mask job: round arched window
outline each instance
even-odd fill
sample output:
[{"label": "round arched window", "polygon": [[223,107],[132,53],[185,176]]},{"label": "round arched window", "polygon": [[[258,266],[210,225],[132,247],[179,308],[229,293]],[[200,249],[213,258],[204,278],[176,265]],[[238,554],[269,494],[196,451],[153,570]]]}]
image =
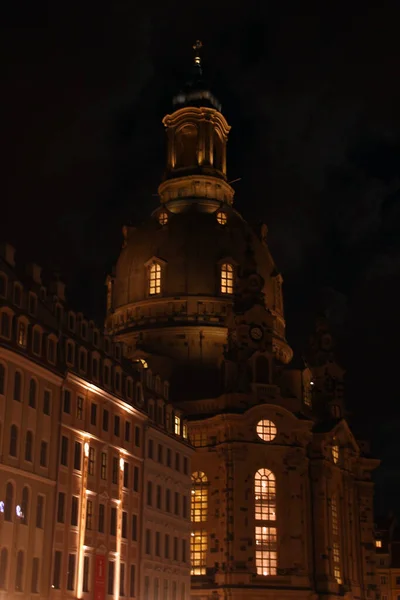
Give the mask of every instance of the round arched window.
[{"label": "round arched window", "polygon": [[162,211],[158,216],[159,223],[162,225],[166,225],[168,221],[168,214],[164,211]]},{"label": "round arched window", "polygon": [[270,442],[276,437],[277,431],[276,425],[272,421],[265,419],[261,419],[257,424],[256,431],[258,436],[264,441]]},{"label": "round arched window", "polygon": [[227,222],[227,216],[225,212],[221,211],[219,211],[216,216],[218,224],[225,225]]}]

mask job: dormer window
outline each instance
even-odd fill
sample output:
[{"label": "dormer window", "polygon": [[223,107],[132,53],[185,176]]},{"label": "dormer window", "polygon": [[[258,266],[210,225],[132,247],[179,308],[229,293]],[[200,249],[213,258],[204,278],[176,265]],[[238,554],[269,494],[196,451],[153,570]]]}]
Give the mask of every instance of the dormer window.
[{"label": "dormer window", "polygon": [[18,345],[22,347],[26,347],[27,341],[27,325],[25,321],[20,320],[18,324],[18,330],[17,341]]},{"label": "dormer window", "polygon": [[99,334],[97,330],[94,330],[93,333],[93,345],[97,347],[98,347],[99,343]]},{"label": "dormer window", "polygon": [[86,340],[87,336],[87,326],[86,322],[82,322],[81,327],[81,334],[82,338]]},{"label": "dormer window", "polygon": [[41,341],[42,335],[41,331],[37,328],[36,327],[33,331],[32,340],[32,350],[34,354],[39,356],[41,353]]},{"label": "dormer window", "polygon": [[86,350],[85,350],[81,348],[79,352],[79,368],[81,372],[86,373],[87,363],[87,355]]},{"label": "dormer window", "polygon": [[115,356],[117,360],[120,360],[121,358],[121,347],[118,345],[116,345],[115,348]]},{"label": "dormer window", "polygon": [[56,356],[57,342],[54,338],[50,337],[48,338],[47,347],[47,357],[49,362],[53,364],[57,363],[56,362]]},{"label": "dormer window", "polygon": [[0,335],[6,339],[10,339],[11,335],[11,315],[5,310],[1,312]]},{"label": "dormer window", "polygon": [[6,298],[7,294],[7,277],[4,273],[0,273],[0,297],[5,298]]},{"label": "dormer window", "polygon": [[55,307],[55,314],[57,322],[57,323],[61,324],[62,320],[63,313],[63,309],[61,305],[60,304],[56,304]]},{"label": "dormer window", "polygon": [[29,297],[28,310],[31,315],[34,316],[36,315],[37,307],[37,298],[35,294],[31,293],[30,292]]},{"label": "dormer window", "polygon": [[232,264],[228,263],[224,263],[221,265],[220,280],[220,290],[222,294],[233,294],[234,274],[234,269]]},{"label": "dormer window", "polygon": [[20,285],[21,284],[16,283],[15,285],[14,283],[14,304],[19,307],[21,307],[22,299],[22,289]]},{"label": "dormer window", "polygon": [[154,262],[150,265],[149,270],[148,285],[149,295],[157,295],[161,293],[161,264]]},{"label": "dormer window", "polygon": [[66,363],[72,366],[74,365],[74,346],[73,342],[69,341],[67,341],[66,348]]},{"label": "dormer window", "polygon": [[74,331],[75,329],[75,316],[73,313],[69,313],[68,318],[68,326],[71,331]]}]

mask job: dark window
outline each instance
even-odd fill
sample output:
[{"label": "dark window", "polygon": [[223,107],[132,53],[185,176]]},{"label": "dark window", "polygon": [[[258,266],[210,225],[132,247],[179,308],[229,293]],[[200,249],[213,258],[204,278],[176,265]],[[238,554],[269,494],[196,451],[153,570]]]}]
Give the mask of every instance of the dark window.
[{"label": "dark window", "polygon": [[53,588],[56,589],[60,589],[61,579],[61,565],[62,555],[61,551],[55,551],[54,560],[53,582]]},{"label": "dark window", "polygon": [[81,420],[83,419],[83,415],[84,399],[82,396],[77,396],[77,409],[76,414],[77,418]]},{"label": "dark window", "polygon": [[103,430],[107,432],[108,431],[109,423],[109,411],[105,409],[103,411]]},{"label": "dark window", "polygon": [[139,469],[136,465],[134,468],[133,481],[133,491],[138,492],[139,490]]},{"label": "dark window", "polygon": [[72,496],[71,509],[71,525],[73,526],[77,526],[78,524],[78,514],[79,502],[79,498],[75,496]]},{"label": "dark window", "polygon": [[32,561],[32,565],[31,586],[31,593],[38,593],[39,591],[38,587],[39,575],[39,558],[35,557],[34,557]]},{"label": "dark window", "polygon": [[92,363],[92,372],[93,378],[98,379],[99,377],[99,362],[97,358],[93,358]]},{"label": "dark window", "polygon": [[1,591],[6,589],[6,585],[8,566],[8,551],[5,547],[1,550],[0,559],[0,587]]},{"label": "dark window", "polygon": [[51,339],[48,339],[48,358],[49,362],[54,363],[56,362],[56,344],[55,340]]},{"label": "dark window", "polygon": [[127,512],[123,511],[122,514],[122,538],[126,539],[127,537]]},{"label": "dark window", "polygon": [[44,392],[43,399],[43,413],[47,415],[50,415],[51,409],[51,393],[49,390],[45,390]]},{"label": "dark window", "polygon": [[86,529],[88,530],[92,530],[93,520],[93,501],[89,500],[87,501],[86,514]]},{"label": "dark window", "polygon": [[74,362],[73,357],[74,359],[74,351],[73,353],[74,348],[72,343],[68,342],[67,343],[67,349],[66,358],[66,362],[70,364],[73,364]]},{"label": "dark window", "polygon": [[152,506],[152,496],[153,492],[152,483],[153,482],[149,481],[147,483],[147,504],[148,506]]},{"label": "dark window", "polygon": [[30,379],[29,390],[29,406],[33,408],[36,408],[36,404],[37,386],[36,382],[34,379]]},{"label": "dark window", "polygon": [[183,501],[182,506],[182,514],[183,518],[187,518],[188,514],[187,507],[187,496],[183,495],[182,500]]},{"label": "dark window", "polygon": [[48,445],[46,441],[41,441],[40,452],[40,466],[45,467],[47,467],[47,453]]},{"label": "dark window", "polygon": [[3,299],[4,298],[6,297],[7,285],[7,279],[5,275],[1,274],[0,277],[0,295]]},{"label": "dark window", "polygon": [[140,447],[140,429],[137,425],[135,428],[135,445],[136,447]]},{"label": "dark window", "polygon": [[178,538],[176,537],[174,537],[173,554],[173,560],[177,561],[178,559]]},{"label": "dark window", "polygon": [[129,442],[130,440],[130,429],[131,425],[129,421],[125,421],[125,441]]},{"label": "dark window", "polygon": [[59,492],[58,495],[57,519],[58,524],[59,523],[64,523],[65,503],[65,493],[63,492]]},{"label": "dark window", "polygon": [[163,446],[160,444],[158,444],[158,462],[162,464],[163,462]]},{"label": "dark window", "polygon": [[5,370],[4,366],[0,363],[0,394],[3,395],[4,395],[5,389]]},{"label": "dark window", "polygon": [[161,505],[162,501],[161,499],[162,493],[162,489],[160,485],[157,485],[156,492],[156,507],[159,509],[161,509]]},{"label": "dark window", "polygon": [[105,512],[105,508],[104,504],[99,504],[99,508],[98,525],[98,530],[100,533],[104,533]]},{"label": "dark window", "polygon": [[95,471],[95,449],[92,447],[90,447],[89,450],[88,470],[88,472],[89,475],[94,475]]},{"label": "dark window", "polygon": [[91,405],[91,417],[90,422],[91,420],[91,425],[96,426],[97,422],[97,404],[93,403]]},{"label": "dark window", "polygon": [[184,457],[183,462],[183,471],[186,476],[188,473],[188,458],[186,457]]},{"label": "dark window", "polygon": [[23,592],[24,568],[24,552],[21,550],[17,552],[16,570],[15,587],[15,591]]},{"label": "dark window", "polygon": [[64,396],[63,409],[65,413],[70,414],[71,410],[71,392],[68,390],[64,390]]},{"label": "dark window", "polygon": [[73,314],[69,314],[68,317],[68,325],[69,329],[73,331],[75,328],[75,316]]},{"label": "dark window", "polygon": [[110,367],[107,365],[105,365],[104,368],[104,383],[107,385],[111,384],[110,383]]},{"label": "dark window", "polygon": [[148,529],[146,529],[145,534],[145,550],[146,554],[151,554],[151,531]]},{"label": "dark window", "polygon": [[11,323],[9,314],[5,312],[4,311],[1,315],[1,335],[6,338],[10,338],[11,330],[11,326],[10,328]]},{"label": "dark window", "polygon": [[32,349],[34,354],[39,355],[40,355],[41,351],[41,334],[39,330],[35,329],[33,331]]},{"label": "dark window", "polygon": [[4,511],[4,520],[10,523],[13,519],[14,511],[14,488],[12,483],[8,481],[6,488],[5,508]]},{"label": "dark window", "polygon": [[26,432],[25,449],[25,460],[28,462],[32,462],[33,439],[33,435],[31,431]]},{"label": "dark window", "polygon": [[164,548],[165,554],[165,558],[169,559],[170,555],[170,538],[169,534],[165,534],[165,543]]},{"label": "dark window", "polygon": [[9,452],[10,456],[15,457],[17,456],[18,436],[18,429],[16,425],[12,425],[10,429],[10,441]]},{"label": "dark window", "polygon": [[180,454],[177,452],[175,455],[175,468],[178,472],[180,469]]},{"label": "dark window", "polygon": [[187,557],[187,548],[186,541],[184,538],[182,541],[182,562],[186,563]]},{"label": "dark window", "polygon": [[86,372],[86,352],[82,350],[81,349],[79,356],[79,367],[80,371],[85,372]]},{"label": "dark window", "polygon": [[29,488],[25,486],[23,489],[21,503],[21,513],[22,511],[21,520],[22,524],[27,525],[28,523],[29,515],[28,510],[29,512]]},{"label": "dark window", "polygon": [[160,538],[160,532],[158,531],[156,531],[155,536],[155,555],[160,557],[161,551],[160,545],[161,547]]},{"label": "dark window", "polygon": [[150,439],[148,441],[148,458],[152,459],[153,457],[153,441],[154,440]]},{"label": "dark window", "polygon": [[90,560],[89,556],[84,556],[83,575],[83,592],[89,592],[89,580],[90,564]]},{"label": "dark window", "polygon": [[174,499],[174,511],[175,515],[179,515],[179,493],[177,492],[175,492]]},{"label": "dark window", "polygon": [[167,452],[167,466],[170,467],[171,467],[171,451],[168,447]]},{"label": "dark window", "polygon": [[119,372],[117,371],[115,374],[115,387],[118,392],[120,391],[121,385],[121,376]]},{"label": "dark window", "polygon": [[75,572],[76,555],[74,554],[69,554],[68,557],[68,561],[67,582],[67,590],[74,590]]},{"label": "dark window", "polygon": [[43,527],[44,504],[44,500],[45,500],[43,495],[38,495],[37,497],[36,518],[36,528],[42,529]]},{"label": "dark window", "polygon": [[115,457],[113,457],[112,468],[112,483],[114,484],[118,484],[118,459]]},{"label": "dark window", "polygon": [[114,594],[114,578],[115,566],[115,562],[111,561],[109,561],[108,566],[108,588],[107,592],[109,596]]},{"label": "dark window", "polygon": [[119,416],[115,416],[114,419],[114,434],[115,436],[119,436],[120,434],[120,418]]},{"label": "dark window", "polygon": [[167,488],[166,491],[165,505],[165,509],[167,512],[171,512],[171,490]]},{"label": "dark window", "polygon": [[63,466],[68,466],[68,461],[69,443],[69,439],[64,436],[62,436],[61,443],[61,457],[60,461]]},{"label": "dark window", "polygon": [[130,570],[130,590],[129,594],[131,598],[135,597],[135,586],[136,572],[135,565],[131,565]]},{"label": "dark window", "polygon": [[110,534],[114,536],[116,535],[116,529],[117,515],[117,511],[115,507],[111,507],[110,526]]},{"label": "dark window", "polygon": [[123,485],[126,489],[127,488],[129,487],[129,462],[128,464],[125,460],[124,464],[123,477]]},{"label": "dark window", "polygon": [[13,396],[14,400],[21,402],[22,380],[21,372],[17,371],[15,372],[14,381],[14,389]]},{"label": "dark window", "polygon": [[119,595],[123,597],[125,596],[125,565],[124,563],[120,563],[120,581],[119,588],[120,586]]},{"label": "dark window", "polygon": [[78,442],[75,442],[74,447],[74,469],[80,471],[81,469],[82,449],[82,444]]},{"label": "dark window", "polygon": [[137,516],[138,515],[134,514],[132,516],[132,524],[131,537],[132,541],[137,541]]},{"label": "dark window", "polygon": [[103,452],[102,454],[101,452],[101,478],[102,480],[106,480],[107,476],[107,454]]}]

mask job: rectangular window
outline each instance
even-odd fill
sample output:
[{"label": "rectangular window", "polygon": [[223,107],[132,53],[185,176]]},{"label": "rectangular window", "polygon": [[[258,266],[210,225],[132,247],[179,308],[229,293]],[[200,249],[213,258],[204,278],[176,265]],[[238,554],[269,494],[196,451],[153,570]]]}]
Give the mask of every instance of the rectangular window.
[{"label": "rectangular window", "polygon": [[103,420],[102,427],[105,432],[108,432],[109,424],[109,411],[105,409],[103,411]]},{"label": "rectangular window", "polygon": [[62,555],[61,551],[55,551],[54,558],[53,582],[53,584],[52,585],[54,589],[60,589],[61,579],[61,565]]},{"label": "rectangular window", "polygon": [[35,557],[32,561],[32,567],[31,588],[31,592],[34,593],[38,593],[39,591],[38,587],[39,577],[39,558]]},{"label": "rectangular window", "polygon": [[138,515],[134,514],[132,516],[132,524],[131,537],[132,541],[137,541],[137,516]]},{"label": "rectangular window", "polygon": [[43,526],[44,504],[45,499],[43,495],[38,495],[37,497],[36,518],[36,527],[42,530]]},{"label": "rectangular window", "polygon": [[109,561],[108,566],[108,587],[107,591],[108,595],[114,595],[114,582],[115,562],[113,561]]},{"label": "rectangular window", "polygon": [[119,416],[115,416],[114,419],[114,435],[118,437],[120,436],[120,418]]},{"label": "rectangular window", "polygon": [[121,562],[120,565],[120,584],[119,595],[123,597],[125,596],[125,564]]},{"label": "rectangular window", "polygon": [[88,470],[89,475],[94,475],[95,471],[95,449],[92,447],[90,447],[89,450]]},{"label": "rectangular window", "polygon": [[154,440],[150,439],[148,441],[148,458],[153,459],[153,441]]},{"label": "rectangular window", "polygon": [[144,600],[149,600],[149,595],[150,583],[149,576],[146,575],[144,581]]},{"label": "rectangular window", "polygon": [[178,538],[176,537],[174,537],[173,554],[173,560],[177,561],[178,559]]},{"label": "rectangular window", "polygon": [[118,484],[118,459],[117,457],[113,457],[112,468],[112,483],[114,484]]},{"label": "rectangular window", "polygon": [[177,600],[177,583],[178,582],[174,581],[172,583],[172,600]]},{"label": "rectangular window", "polygon": [[50,390],[44,390],[43,399],[43,412],[44,414],[49,416],[51,411],[51,394]]},{"label": "rectangular window", "polygon": [[128,526],[127,519],[127,512],[123,511],[122,514],[122,538],[126,539],[127,537],[127,530]]},{"label": "rectangular window", "polygon": [[133,491],[138,492],[139,490],[139,467],[135,466],[134,468],[133,483]]},{"label": "rectangular window", "polygon": [[82,444],[79,442],[75,442],[74,447],[74,469],[80,471],[81,471],[82,453]]},{"label": "rectangular window", "polygon": [[175,415],[174,420],[174,431],[175,435],[180,435],[181,421],[179,416]]},{"label": "rectangular window", "polygon": [[110,534],[114,536],[116,535],[117,512],[117,511],[115,507],[111,507],[110,520]]},{"label": "rectangular window", "polygon": [[124,463],[123,478],[123,486],[126,488],[130,487],[129,486],[129,463],[125,461]]},{"label": "rectangular window", "polygon": [[137,426],[135,426],[135,445],[136,447],[140,447],[140,428]]},{"label": "rectangular window", "polygon": [[164,600],[169,600],[169,581],[166,579],[164,579],[163,599]]},{"label": "rectangular window", "polygon": [[161,554],[161,536],[159,531],[156,531],[155,536],[155,555],[159,557]]},{"label": "rectangular window", "polygon": [[93,501],[89,500],[87,500],[86,513],[86,529],[88,530],[92,530],[93,518]]},{"label": "rectangular window", "polygon": [[152,506],[152,500],[153,490],[152,483],[153,482],[149,481],[147,483],[147,504],[148,506]]},{"label": "rectangular window", "polygon": [[154,600],[159,600],[159,578],[155,578],[154,581]]},{"label": "rectangular window", "polygon": [[60,461],[62,466],[68,466],[68,459],[69,441],[67,437],[63,436],[62,435],[61,444],[61,456]]},{"label": "rectangular window", "polygon": [[180,471],[180,454],[177,452],[175,455],[175,469],[178,471]]},{"label": "rectangular window", "polygon": [[64,390],[63,409],[64,412],[68,414],[70,414],[71,410],[71,392],[68,390]]},{"label": "rectangular window", "polygon": [[84,556],[83,573],[83,592],[89,592],[89,583],[90,563],[90,557],[86,555]]},{"label": "rectangular window", "polygon": [[151,554],[151,531],[148,529],[146,529],[145,534],[145,550],[146,554]]},{"label": "rectangular window", "polygon": [[68,562],[67,583],[67,590],[74,590],[75,574],[76,555],[74,554],[69,554],[68,557]]},{"label": "rectangular window", "polygon": [[161,496],[162,498],[162,489],[160,485],[157,485],[156,492],[156,507],[159,509],[161,509],[161,505],[162,501]]},{"label": "rectangular window", "polygon": [[47,455],[48,445],[46,441],[41,441],[40,450],[40,466],[43,467],[47,467]]},{"label": "rectangular window", "polygon": [[38,330],[34,330],[33,333],[33,337],[32,350],[34,354],[39,355],[41,354],[41,334]]},{"label": "rectangular window", "polygon": [[165,541],[164,548],[165,558],[168,559],[170,558],[170,538],[169,534],[165,534]]},{"label": "rectangular window", "polygon": [[183,518],[187,518],[188,514],[187,507],[187,496],[183,495],[182,498],[182,514]]},{"label": "rectangular window", "polygon": [[167,466],[170,467],[171,467],[172,457],[171,449],[168,448],[167,451]]},{"label": "rectangular window", "polygon": [[129,442],[130,440],[130,432],[131,424],[129,421],[125,421],[125,441]]},{"label": "rectangular window", "polygon": [[78,516],[79,502],[79,498],[75,496],[72,496],[71,507],[71,525],[73,526],[77,526],[78,524]]},{"label": "rectangular window", "polygon": [[57,522],[60,523],[64,523],[65,503],[65,493],[59,491],[58,495],[58,499],[57,518]]},{"label": "rectangular window", "polygon": [[101,478],[102,480],[106,480],[107,476],[107,454],[103,452],[101,454]]},{"label": "rectangular window", "polygon": [[97,422],[97,404],[93,403],[91,403],[91,415],[90,419],[91,425],[96,426]]},{"label": "rectangular window", "polygon": [[158,444],[157,459],[160,464],[164,463],[163,462],[163,446],[160,444]]},{"label": "rectangular window", "polygon": [[166,490],[165,507],[166,512],[171,512],[171,490],[167,488]]},{"label": "rectangular window", "polygon": [[175,515],[179,516],[179,493],[177,492],[175,492],[174,497],[174,511]]},{"label": "rectangular window", "polygon": [[184,457],[183,462],[183,471],[186,476],[188,473],[188,458],[186,457]]},{"label": "rectangular window", "polygon": [[82,420],[83,418],[84,399],[82,396],[77,396],[77,410],[76,415],[77,419]]},{"label": "rectangular window", "polygon": [[187,557],[187,550],[186,541],[184,538],[182,541],[182,562],[185,563],[186,563]]},{"label": "rectangular window", "polygon": [[135,597],[135,587],[136,573],[136,569],[135,565],[131,565],[130,570],[130,578],[129,595],[131,598]]},{"label": "rectangular window", "polygon": [[98,530],[100,533],[104,533],[105,509],[105,505],[103,504],[99,504],[98,526]]}]

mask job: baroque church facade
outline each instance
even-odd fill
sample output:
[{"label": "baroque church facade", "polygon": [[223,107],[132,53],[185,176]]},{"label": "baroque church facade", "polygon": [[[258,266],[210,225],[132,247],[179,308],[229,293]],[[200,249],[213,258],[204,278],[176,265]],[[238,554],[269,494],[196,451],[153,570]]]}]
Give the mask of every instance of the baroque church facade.
[{"label": "baroque church facade", "polygon": [[[234,191],[227,179],[227,142],[230,129],[218,101],[203,82],[199,42],[196,46],[192,76],[185,88],[173,99],[173,111],[163,118],[167,140],[167,166],[159,191],[160,204],[140,227],[123,227],[123,245],[114,272],[107,279],[107,313],[105,327],[107,334],[124,348],[127,359],[145,366],[149,379],[156,375],[169,381],[169,397],[175,408],[187,416],[189,440],[195,449],[191,467],[192,486],[190,551],[191,563],[191,598],[201,600],[223,598],[320,599],[359,599],[376,598],[372,473],[379,463],[367,455],[350,430],[343,401],[344,370],[336,363],[328,322],[320,318],[305,357],[298,368],[292,366],[293,351],[287,341],[281,276],[268,247],[266,225],[255,232],[234,207]],[[157,599],[151,586],[143,597]]]}]

